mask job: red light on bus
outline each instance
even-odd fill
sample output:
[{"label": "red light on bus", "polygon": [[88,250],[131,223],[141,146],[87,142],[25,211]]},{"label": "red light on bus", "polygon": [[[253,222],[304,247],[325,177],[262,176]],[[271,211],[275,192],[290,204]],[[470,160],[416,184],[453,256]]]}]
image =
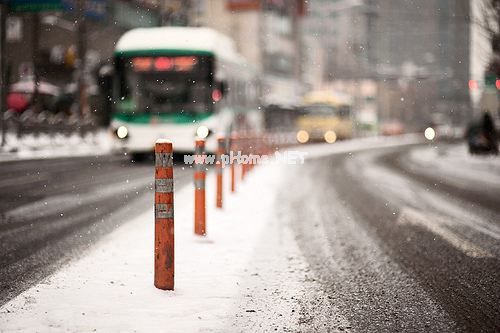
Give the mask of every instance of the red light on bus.
[{"label": "red light on bus", "polygon": [[212,100],[215,102],[219,102],[222,98],[222,94],[220,90],[216,89],[217,90],[213,90],[212,95]]},{"label": "red light on bus", "polygon": [[496,79],[496,83],[495,83],[497,90],[500,90],[500,79]]},{"label": "red light on bus", "polygon": [[478,89],[478,82],[475,80],[471,80],[473,79],[469,80],[468,85],[468,86],[470,90],[474,90]]},{"label": "red light on bus", "polygon": [[165,57],[157,57],[155,61],[155,69],[158,71],[164,71],[171,70],[173,66],[173,62],[171,58]]},{"label": "red light on bus", "polygon": [[137,57],[132,59],[132,64],[135,71],[149,71],[151,68],[153,61],[153,59],[149,57]]},{"label": "red light on bus", "polygon": [[198,63],[198,57],[188,56],[173,57],[165,56],[158,57],[135,57],[131,59],[132,66],[135,72],[146,72],[150,71],[163,72],[169,71],[188,72],[192,71]]},{"label": "red light on bus", "polygon": [[198,63],[198,59],[196,57],[184,56],[182,57],[176,57],[175,60],[175,66],[177,71],[191,71],[196,64]]}]

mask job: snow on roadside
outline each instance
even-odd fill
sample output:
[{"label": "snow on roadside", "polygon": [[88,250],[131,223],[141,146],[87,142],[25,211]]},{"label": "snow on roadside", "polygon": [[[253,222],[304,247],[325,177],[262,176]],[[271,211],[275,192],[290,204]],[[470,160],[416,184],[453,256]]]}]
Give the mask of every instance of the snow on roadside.
[{"label": "snow on roadside", "polygon": [[500,158],[497,156],[488,156],[470,155],[467,150],[465,143],[461,144],[441,144],[419,148],[412,151],[409,155],[410,161],[433,173],[445,178],[453,177],[459,180],[465,180],[467,185],[471,181],[476,183],[500,186]]},{"label": "snow on roadside", "polygon": [[[317,277],[315,271],[311,269],[297,243],[291,224],[294,212],[288,211],[289,203],[275,201],[272,217],[263,231],[252,258],[244,272],[245,278],[240,284],[240,293],[243,297],[236,302],[235,317],[224,331],[235,332],[340,332],[352,327],[339,308],[338,304],[334,304]],[[286,191],[290,186],[290,175],[277,188]],[[293,170],[294,166],[288,166],[286,173]]]},{"label": "snow on roadside", "polygon": [[300,147],[299,151],[307,152],[308,154],[306,158],[318,158],[334,154],[338,154],[347,153],[369,149],[376,148],[385,148],[403,145],[412,144],[423,142],[423,136],[418,134],[405,134],[407,135],[393,136],[375,136],[351,139],[352,140],[339,141],[333,144],[328,144],[324,143],[295,146],[295,148]]},{"label": "snow on roadside", "polygon": [[65,157],[76,156],[92,156],[108,154],[111,152],[111,142],[109,133],[105,130],[101,130],[94,134],[88,134],[83,138],[77,134],[73,134],[69,136],[58,134],[52,137],[46,134],[42,134],[38,136],[30,135],[26,135],[20,140],[13,135],[9,134],[7,138],[7,145],[0,152],[0,162],[7,161],[30,159],[41,159]]},{"label": "snow on roadside", "polygon": [[[176,288],[172,293],[153,288],[153,236],[154,218],[152,209],[103,238],[85,257],[70,264],[41,283],[31,288],[0,308],[0,326],[2,332],[15,331],[58,331],[65,330],[74,332],[101,331],[139,331],[200,332],[227,330],[232,332],[231,326],[241,300],[242,286],[247,284],[248,272],[258,244],[266,233],[274,207],[274,197],[282,171],[280,165],[256,168],[234,196],[225,193],[225,208],[221,211],[215,210],[214,177],[211,173],[207,179],[207,237],[201,238],[193,235],[193,189],[189,185],[176,192],[175,222],[176,242]],[[266,262],[260,265],[264,270],[275,264],[277,260]],[[300,281],[289,280],[287,285],[299,288]],[[287,277],[297,279],[304,274],[298,273]],[[275,240],[280,230],[272,228]],[[281,251],[291,246],[289,238]],[[298,267],[303,267],[298,256],[296,257]],[[251,311],[245,315],[255,315]]]}]

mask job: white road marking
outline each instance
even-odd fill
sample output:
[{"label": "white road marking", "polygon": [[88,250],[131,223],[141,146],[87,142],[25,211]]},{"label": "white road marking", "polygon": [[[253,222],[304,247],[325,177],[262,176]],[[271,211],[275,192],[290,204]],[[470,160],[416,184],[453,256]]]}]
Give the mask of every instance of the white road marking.
[{"label": "white road marking", "polygon": [[488,251],[478,246],[447,228],[446,226],[451,224],[447,221],[445,217],[416,210],[410,207],[404,207],[401,211],[396,223],[416,225],[424,227],[428,230],[437,235],[461,252],[470,257],[475,258],[491,258],[495,256]]}]

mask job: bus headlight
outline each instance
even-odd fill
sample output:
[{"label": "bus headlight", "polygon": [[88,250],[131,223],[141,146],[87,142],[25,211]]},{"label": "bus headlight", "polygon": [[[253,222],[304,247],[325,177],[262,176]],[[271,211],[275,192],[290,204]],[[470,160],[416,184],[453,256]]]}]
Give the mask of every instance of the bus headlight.
[{"label": "bus headlight", "polygon": [[208,137],[210,133],[210,131],[208,127],[204,126],[199,126],[196,131],[196,136],[199,138],[204,139]]},{"label": "bus headlight", "polygon": [[299,130],[296,135],[296,138],[298,142],[304,144],[302,143],[307,143],[309,140],[309,133],[307,131],[303,130]]},{"label": "bus headlight", "polygon": [[328,143],[333,143],[337,140],[337,136],[335,132],[333,130],[329,130],[325,132],[324,137],[325,141]]},{"label": "bus headlight", "polygon": [[124,139],[128,137],[128,130],[126,126],[121,126],[116,130],[116,134],[119,139]]}]

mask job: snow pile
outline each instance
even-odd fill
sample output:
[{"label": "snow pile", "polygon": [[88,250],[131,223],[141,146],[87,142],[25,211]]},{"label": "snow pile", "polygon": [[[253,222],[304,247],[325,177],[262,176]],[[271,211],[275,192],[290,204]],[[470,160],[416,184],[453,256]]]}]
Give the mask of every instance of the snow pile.
[{"label": "snow pile", "polygon": [[110,135],[106,130],[87,134],[83,137],[76,133],[66,136],[67,135],[58,134],[51,136],[46,134],[34,135],[25,135],[19,140],[15,135],[8,133],[6,140],[6,144],[0,151],[0,161],[6,161],[22,159],[54,158],[72,156],[91,156],[107,154],[111,151],[112,145]]},{"label": "snow pile", "polygon": [[[64,268],[45,281],[26,291],[0,309],[0,325],[2,331],[19,330],[24,331],[57,330],[80,331],[162,331],[166,329],[170,332],[231,330],[235,315],[229,315],[242,310],[244,315],[255,316],[256,307],[240,309],[241,295],[254,284],[246,282],[250,273],[254,274],[252,263],[257,244],[281,237],[280,253],[290,252],[296,262],[295,266],[305,269],[297,250],[287,251],[293,241],[289,235],[284,245],[283,230],[274,227],[268,232],[275,204],[274,196],[279,184],[282,165],[255,168],[238,190],[238,195],[225,194],[223,210],[215,210],[215,179],[212,173],[207,178],[207,236],[203,238],[193,235],[193,187],[188,185],[176,192],[175,203],[176,267],[175,292],[156,290],[153,285],[153,248],[154,218],[152,208],[106,237],[86,256]],[[285,267],[281,276],[289,281],[276,281],[271,279],[271,284],[294,287],[286,292],[291,295],[300,290],[300,282],[296,280],[304,275],[298,270],[294,275],[286,274]],[[261,270],[272,272],[270,265],[276,265],[272,269],[280,269],[284,266],[278,260],[268,261],[259,259]],[[290,316],[285,316],[282,325],[291,325]],[[229,185],[226,178],[225,190]],[[264,259],[271,253],[264,253]],[[288,314],[294,313],[287,309]]]}]

